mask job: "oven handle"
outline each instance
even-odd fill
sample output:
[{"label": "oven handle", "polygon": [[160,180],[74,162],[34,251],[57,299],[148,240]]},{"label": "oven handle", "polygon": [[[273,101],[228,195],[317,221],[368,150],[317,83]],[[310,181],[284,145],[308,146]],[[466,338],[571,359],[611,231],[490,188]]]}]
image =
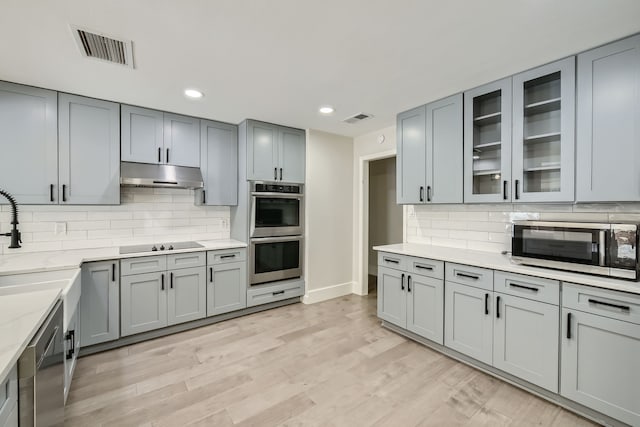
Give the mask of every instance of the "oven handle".
[{"label": "oven handle", "polygon": [[304,195],[299,193],[287,193],[267,192],[253,192],[251,193],[252,197],[264,197],[277,198],[281,198],[300,199],[304,197]]},{"label": "oven handle", "polygon": [[298,241],[301,241],[305,238],[302,236],[282,236],[278,237],[267,237],[255,238],[251,238],[251,243],[254,244],[266,243],[277,242]]}]

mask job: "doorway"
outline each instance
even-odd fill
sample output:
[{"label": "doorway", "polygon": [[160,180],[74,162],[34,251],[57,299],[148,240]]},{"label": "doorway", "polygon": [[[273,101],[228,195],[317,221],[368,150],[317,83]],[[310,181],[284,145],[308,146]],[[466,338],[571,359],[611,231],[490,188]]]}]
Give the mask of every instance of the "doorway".
[{"label": "doorway", "polygon": [[402,206],[396,204],[396,156],[369,161],[368,182],[368,256],[365,265],[367,269],[368,293],[376,292],[377,274],[377,251],[372,250],[373,246],[397,243],[403,242],[403,211]]}]

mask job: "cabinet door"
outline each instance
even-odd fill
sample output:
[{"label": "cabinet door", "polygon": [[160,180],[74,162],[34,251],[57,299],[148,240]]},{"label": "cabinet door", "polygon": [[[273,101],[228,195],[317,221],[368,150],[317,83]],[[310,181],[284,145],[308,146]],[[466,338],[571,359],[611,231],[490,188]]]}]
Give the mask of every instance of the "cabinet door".
[{"label": "cabinet door", "polygon": [[511,78],[506,78],[469,91],[464,94],[464,203],[475,202],[485,203],[500,202],[510,202],[512,194],[509,184],[511,180],[511,118],[512,108],[511,97],[512,87]]},{"label": "cabinet door", "polygon": [[426,158],[426,107],[422,106],[397,115],[397,131],[396,182],[397,204],[417,204],[425,202],[426,180],[425,166]]},{"label": "cabinet door", "polygon": [[201,120],[201,169],[204,181],[204,188],[199,194],[198,203],[208,205],[237,205],[238,193],[238,131],[236,126],[210,121]]},{"label": "cabinet door", "polygon": [[406,328],[407,310],[407,299],[405,285],[406,274],[400,271],[378,266],[378,284],[377,313],[378,317],[403,328]]},{"label": "cabinet door", "polygon": [[412,274],[407,277],[407,313],[406,328],[410,331],[440,344],[443,344],[443,335],[444,315],[443,311],[444,303],[444,281],[419,275]]},{"label": "cabinet door", "polygon": [[195,267],[185,269],[173,270],[169,272],[168,313],[168,324],[173,325],[199,319],[204,318],[206,314],[206,267]]},{"label": "cabinet door", "polygon": [[167,326],[167,298],[168,278],[165,272],[156,272],[122,277],[121,284],[121,324],[122,336],[126,336],[161,328]]},{"label": "cabinet door", "polygon": [[120,298],[119,265],[117,261],[85,263],[82,267],[82,280],[81,284],[82,290],[80,300],[80,343],[84,347],[120,338]]},{"label": "cabinet door", "polygon": [[59,202],[65,204],[93,204],[104,205],[120,203],[120,105],[115,103],[66,94],[59,94],[59,117]]},{"label": "cabinet door", "polygon": [[124,161],[144,163],[164,163],[164,154],[163,150],[164,142],[164,112],[125,105],[121,105],[121,160]]},{"label": "cabinet door", "polygon": [[575,113],[575,56],[513,76],[513,152],[512,159],[513,195],[512,200],[526,202],[574,201],[574,189],[575,139],[574,135]]},{"label": "cabinet door", "polygon": [[640,71],[640,35],[637,35],[578,55],[577,74],[577,141],[576,200],[580,202],[603,201],[640,201]]},{"label": "cabinet door", "polygon": [[445,285],[445,333],[444,342],[446,346],[487,364],[492,364],[493,342],[493,323],[491,306],[492,292],[447,281]]},{"label": "cabinet door", "polygon": [[259,122],[249,121],[247,128],[247,176],[248,180],[276,181],[278,178],[278,130],[277,126]]},{"label": "cabinet door", "polygon": [[70,320],[64,336],[64,368],[65,372],[64,383],[64,398],[66,402],[70,388],[79,350],[79,339],[80,335],[78,319],[78,311],[76,307],[73,315]]},{"label": "cabinet door", "polygon": [[207,284],[207,316],[211,316],[246,308],[247,286],[246,262],[236,262],[232,263],[220,264],[209,267],[209,280]]},{"label": "cabinet door", "polygon": [[[19,204],[46,204],[57,203],[58,168],[57,113],[57,92],[4,82],[0,82],[0,126],[2,137],[0,144],[3,154],[0,158],[0,179],[1,187],[13,195]],[[6,200],[2,197],[1,204],[6,204]]]},{"label": "cabinet door", "polygon": [[426,105],[426,193],[424,197],[428,203],[463,203],[463,104],[462,93]]},{"label": "cabinet door", "polygon": [[493,365],[497,368],[551,391],[557,394],[558,390],[558,375],[559,307],[557,306],[499,293],[495,293],[494,336]]},{"label": "cabinet door", "polygon": [[9,371],[7,377],[0,382],[0,427],[18,427],[19,423],[18,422],[18,371],[16,363]]},{"label": "cabinet door", "polygon": [[306,136],[305,131],[301,130],[282,127],[279,132],[279,140],[278,155],[279,161],[278,180],[289,183],[305,183],[306,143]]},{"label": "cabinet door", "polygon": [[164,162],[173,165],[193,167],[200,167],[200,120],[196,118],[172,114],[168,113],[164,113]]},{"label": "cabinet door", "polygon": [[562,322],[561,367],[561,385],[560,394],[565,397],[631,425],[640,425],[640,326],[629,323],[574,310],[563,309]]}]

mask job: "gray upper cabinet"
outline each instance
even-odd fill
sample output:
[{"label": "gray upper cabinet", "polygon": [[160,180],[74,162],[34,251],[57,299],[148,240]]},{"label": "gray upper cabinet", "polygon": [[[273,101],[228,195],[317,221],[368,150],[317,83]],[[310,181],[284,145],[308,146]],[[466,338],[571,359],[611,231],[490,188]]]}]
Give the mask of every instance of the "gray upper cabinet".
[{"label": "gray upper cabinet", "polygon": [[238,199],[238,131],[237,126],[211,121],[201,120],[201,166],[204,183],[204,189],[196,192],[196,204],[213,205],[237,205]]},{"label": "gray upper cabinet", "polygon": [[200,167],[200,120],[196,118],[167,113],[164,113],[164,145],[165,163],[181,166],[196,167]]},{"label": "gray upper cabinet", "polygon": [[512,78],[510,77],[465,92],[464,97],[464,203],[484,203],[511,202],[511,189],[509,185],[511,177]]},{"label": "gray upper cabinet", "polygon": [[121,157],[122,161],[157,164],[169,164],[183,166],[200,167],[200,121],[196,118],[126,105],[121,106]]},{"label": "gray upper cabinet", "polygon": [[296,183],[304,183],[305,177],[306,147],[306,135],[305,131],[252,120],[248,120],[246,124],[247,166],[247,179],[261,181],[278,181]]},{"label": "gray upper cabinet", "polygon": [[120,203],[120,106],[116,103],[60,93],[58,98],[59,164],[59,178],[58,201],[64,204],[94,204],[103,205]]},{"label": "gray upper cabinet", "polygon": [[241,309],[246,308],[247,304],[247,279],[246,262],[233,262],[216,264],[209,267],[209,280],[207,284],[207,316],[213,316]]},{"label": "gray upper cabinet", "polygon": [[204,318],[206,314],[206,284],[205,269],[201,267],[190,268],[174,270],[169,272],[168,311],[168,325],[173,325],[199,319]]},{"label": "gray upper cabinet", "polygon": [[119,266],[118,261],[106,261],[87,263],[83,264],[82,269],[81,285],[82,289],[79,308],[80,312],[80,344],[84,347],[120,338],[120,295]]},{"label": "gray upper cabinet", "polygon": [[121,331],[123,337],[168,326],[167,289],[169,285],[166,273],[148,273],[122,277],[121,282]]},{"label": "gray upper cabinet", "polygon": [[405,289],[404,282],[406,274],[399,271],[380,266],[378,268],[378,284],[377,313],[378,317],[386,321],[406,329],[406,322],[407,300],[405,293]]},{"label": "gray upper cabinet", "polygon": [[512,200],[526,202],[570,202],[574,200],[575,130],[575,56],[513,76],[513,105]]},{"label": "gray upper cabinet", "polygon": [[640,34],[632,37],[594,49],[578,55],[577,68],[577,136],[576,201],[581,202],[640,201],[640,71]]},{"label": "gray upper cabinet", "polygon": [[[57,92],[4,82],[0,82],[0,129],[2,129],[2,138],[0,144],[3,154],[0,158],[0,187],[13,194],[19,204],[44,204],[57,203],[58,169],[57,126]],[[3,197],[0,203],[6,203]]]},{"label": "gray upper cabinet", "polygon": [[397,115],[397,139],[398,143],[397,156],[397,203],[402,204],[441,203],[462,203],[463,199],[463,118],[463,101],[461,93],[420,107]]}]

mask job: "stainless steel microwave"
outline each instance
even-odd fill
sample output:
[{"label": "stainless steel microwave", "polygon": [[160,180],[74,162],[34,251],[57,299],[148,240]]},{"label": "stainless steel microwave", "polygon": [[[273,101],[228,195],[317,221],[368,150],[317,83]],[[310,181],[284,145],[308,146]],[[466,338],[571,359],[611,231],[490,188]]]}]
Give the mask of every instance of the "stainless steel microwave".
[{"label": "stainless steel microwave", "polygon": [[512,231],[512,260],[522,264],[546,267],[585,273],[635,280],[639,279],[638,244],[639,224],[624,224],[528,221],[514,221]]}]

